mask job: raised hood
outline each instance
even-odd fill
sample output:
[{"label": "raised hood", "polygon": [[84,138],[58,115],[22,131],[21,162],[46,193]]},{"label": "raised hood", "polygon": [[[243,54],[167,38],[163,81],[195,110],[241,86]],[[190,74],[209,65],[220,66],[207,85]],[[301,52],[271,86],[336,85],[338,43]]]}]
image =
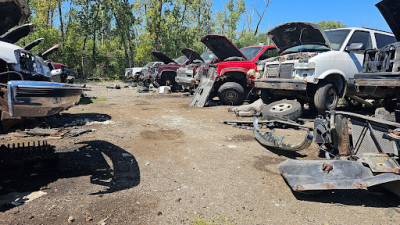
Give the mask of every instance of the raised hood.
[{"label": "raised hood", "polygon": [[378,8],[390,27],[397,40],[400,41],[400,1],[398,0],[384,0],[376,4],[377,9]]},{"label": "raised hood", "polygon": [[24,37],[25,37],[34,31],[35,27],[33,24],[26,24],[12,29],[0,36],[0,40],[6,42],[13,44],[15,43]]},{"label": "raised hood", "polygon": [[200,54],[199,54],[195,51],[191,49],[187,48],[186,48],[181,51],[188,59],[189,63],[191,63],[195,60],[199,60],[203,62],[205,61],[201,58]]},{"label": "raised hood", "polygon": [[248,60],[238,48],[226,37],[222,35],[210,34],[211,35],[207,35],[201,39],[201,42],[207,46],[221,61],[231,57],[241,57],[247,60]]},{"label": "raised hood", "polygon": [[59,47],[60,47],[59,44],[57,44],[55,45],[44,52],[40,54],[41,57],[46,60],[48,56],[57,51],[58,51]]},{"label": "raised hood", "polygon": [[330,43],[326,35],[322,29],[319,25],[314,23],[300,22],[291,22],[289,23],[285,23],[278,26],[272,29],[268,33],[268,37],[273,41],[280,52],[282,52],[290,48],[301,45],[312,45],[316,44],[325,46],[330,47]]},{"label": "raised hood", "polygon": [[157,51],[154,51],[150,53],[152,54],[152,55],[165,64],[173,63],[177,63],[175,61],[161,52]]},{"label": "raised hood", "polygon": [[31,49],[44,42],[45,39],[44,38],[40,38],[36,40],[23,47],[24,50],[30,51]]},{"label": "raised hood", "polygon": [[26,20],[30,13],[30,10],[28,5],[25,0],[0,0],[0,35],[4,34],[6,32],[13,27],[19,24],[24,24],[22,23]]}]

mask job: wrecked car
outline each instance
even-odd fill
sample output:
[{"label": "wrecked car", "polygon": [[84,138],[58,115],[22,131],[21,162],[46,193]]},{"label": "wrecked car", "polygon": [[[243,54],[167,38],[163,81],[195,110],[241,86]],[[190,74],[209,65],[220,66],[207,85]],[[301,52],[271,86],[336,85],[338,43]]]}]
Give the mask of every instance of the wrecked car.
[{"label": "wrecked car", "polygon": [[170,86],[172,91],[174,91],[177,89],[177,85],[175,81],[176,73],[177,69],[187,64],[188,59],[186,56],[182,56],[174,60],[162,53],[157,51],[153,51],[151,54],[160,61],[164,63],[165,64],[160,65],[154,69],[154,73],[150,75],[152,83],[157,87],[164,86]]},{"label": "wrecked car", "polygon": [[[379,41],[378,44],[378,49],[367,50],[365,53],[363,68],[361,73],[355,74],[353,78],[350,78],[348,85],[347,95],[351,97],[355,96],[364,99],[373,99],[377,101],[383,100],[383,105],[387,110],[392,111],[396,109],[400,99],[400,42],[393,43],[388,45],[383,41]],[[398,42],[400,39],[400,25],[397,16],[400,15],[400,2],[391,0],[385,0],[376,5],[388,23]],[[385,37],[378,35],[376,35],[377,41]]]},{"label": "wrecked car", "polygon": [[189,59],[187,65],[186,65],[182,67],[177,70],[177,75],[175,79],[176,83],[179,85],[183,86],[183,89],[192,89],[195,87],[196,79],[195,81],[196,72],[197,68],[201,65],[205,63],[209,63],[214,59],[215,55],[215,54],[210,51],[205,52],[201,55],[198,54],[198,53],[191,49],[183,49],[182,51],[188,58]]},{"label": "wrecked car", "polygon": [[262,45],[245,47],[239,50],[229,39],[222,35],[211,34],[203,37],[201,41],[215,54],[218,59],[215,63],[207,65],[200,66],[197,71],[197,79],[200,80],[200,84],[190,105],[195,106],[202,107],[206,105],[209,99],[218,96],[221,102],[226,105],[241,105],[251,93],[253,86],[254,74],[249,74],[249,71],[256,70],[257,62],[277,55],[276,48],[273,46],[268,46]]},{"label": "wrecked car", "polygon": [[326,118],[320,118],[315,121],[314,128],[315,141],[320,147],[321,151],[325,152],[326,160],[296,160],[290,159],[283,162],[279,165],[279,169],[282,175],[292,189],[299,192],[346,189],[367,189],[379,185],[400,196],[399,186],[400,184],[399,148],[400,140],[400,124],[352,113],[335,111],[329,111]]},{"label": "wrecked car", "polygon": [[[324,114],[326,110],[331,110],[335,109],[340,98],[345,95],[346,87],[348,80],[361,71],[365,50],[376,49],[380,46],[383,46],[396,41],[394,35],[387,32],[365,28],[343,28],[323,31],[319,25],[313,23],[301,22],[293,22],[280,25],[270,30],[267,34],[273,41],[279,50],[280,55],[276,57],[267,59],[258,64],[258,69],[259,73],[255,83],[255,88],[259,89],[262,98],[267,104],[273,101],[286,98],[291,99],[296,99],[304,103],[308,103],[311,109],[315,109],[319,114]],[[282,110],[282,116],[286,113]]]},{"label": "wrecked car", "polygon": [[139,82],[140,79],[144,79],[145,78],[140,76],[144,75],[147,75],[148,78],[149,73],[152,69],[153,68],[163,64],[162,62],[150,62],[143,67],[126,68],[125,71],[125,79],[132,82]]},{"label": "wrecked car", "polygon": [[[8,32],[0,34],[0,85],[0,121],[7,119],[12,119],[26,117],[42,117],[56,114],[71,107],[79,101],[83,89],[69,85],[52,82],[50,78],[43,68],[38,57],[26,50],[13,44],[22,37],[34,31],[34,27],[31,23],[11,30],[17,30],[20,32]],[[12,21],[3,19],[8,14],[0,14],[1,25],[11,27],[18,24],[23,19],[27,17],[20,14],[15,14]],[[0,9],[3,3],[7,4],[11,1],[0,1]],[[13,1],[20,4],[24,1]],[[1,30],[6,30],[5,27],[0,27]],[[19,11],[23,14],[23,9]]]}]

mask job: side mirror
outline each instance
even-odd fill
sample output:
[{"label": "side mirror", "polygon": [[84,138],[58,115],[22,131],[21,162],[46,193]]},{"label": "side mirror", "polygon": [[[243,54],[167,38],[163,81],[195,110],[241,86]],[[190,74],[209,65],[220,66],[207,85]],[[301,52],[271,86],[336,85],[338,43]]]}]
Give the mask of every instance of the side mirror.
[{"label": "side mirror", "polygon": [[349,46],[347,46],[345,50],[349,52],[358,51],[365,50],[365,45],[362,43],[354,43],[350,44]]}]

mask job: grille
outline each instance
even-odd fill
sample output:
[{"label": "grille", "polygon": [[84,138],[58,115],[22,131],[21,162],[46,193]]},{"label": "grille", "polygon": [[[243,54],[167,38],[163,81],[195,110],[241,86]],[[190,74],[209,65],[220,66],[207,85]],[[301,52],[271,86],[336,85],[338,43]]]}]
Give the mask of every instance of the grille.
[{"label": "grille", "polygon": [[290,79],[292,78],[293,68],[293,64],[281,64],[280,68],[280,72],[279,77],[285,79]]},{"label": "grille", "polygon": [[266,77],[270,78],[274,78],[278,77],[279,73],[279,65],[268,65],[266,68],[265,72],[266,76]]},{"label": "grille", "polygon": [[292,78],[293,68],[293,64],[279,64],[281,65],[275,64],[277,65],[268,65],[266,68],[264,75],[268,78],[277,78],[277,77],[285,79],[290,79]]}]

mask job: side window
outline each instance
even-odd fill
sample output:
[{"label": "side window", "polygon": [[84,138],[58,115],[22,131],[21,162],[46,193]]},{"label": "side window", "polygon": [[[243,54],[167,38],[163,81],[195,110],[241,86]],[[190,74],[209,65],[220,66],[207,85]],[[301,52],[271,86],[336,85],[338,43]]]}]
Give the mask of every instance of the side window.
[{"label": "side window", "polygon": [[369,32],[361,31],[355,31],[352,36],[347,46],[350,46],[350,44],[355,43],[363,43],[366,49],[366,50],[371,49],[372,49],[372,43],[371,39],[370,34]]},{"label": "side window", "polygon": [[266,50],[259,58],[259,60],[264,60],[269,58],[272,57],[278,56],[278,53],[276,48],[270,48]]},{"label": "side window", "polygon": [[385,46],[395,42],[397,41],[395,37],[383,34],[377,33],[375,33],[375,36],[377,44],[377,48],[379,49],[385,47]]}]

